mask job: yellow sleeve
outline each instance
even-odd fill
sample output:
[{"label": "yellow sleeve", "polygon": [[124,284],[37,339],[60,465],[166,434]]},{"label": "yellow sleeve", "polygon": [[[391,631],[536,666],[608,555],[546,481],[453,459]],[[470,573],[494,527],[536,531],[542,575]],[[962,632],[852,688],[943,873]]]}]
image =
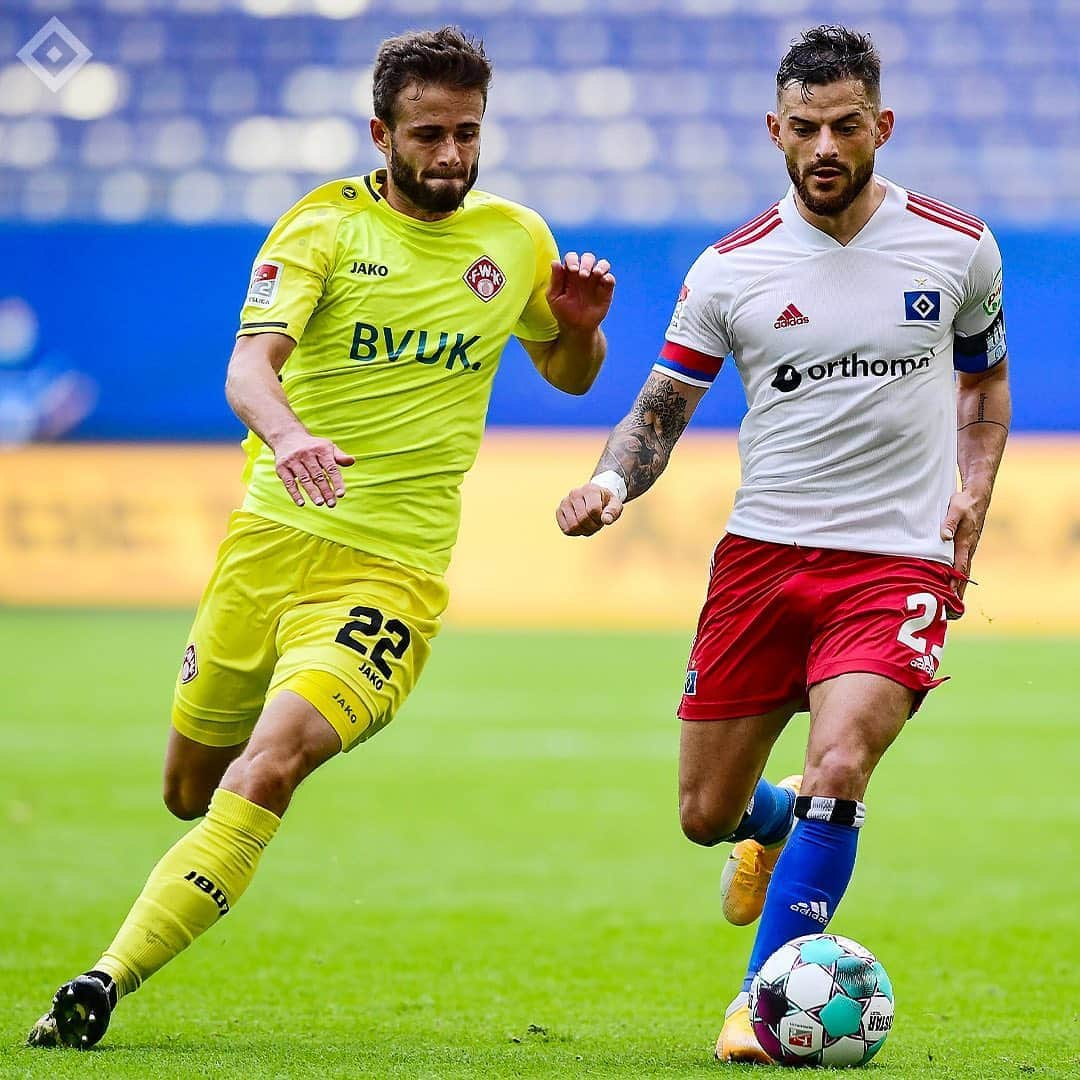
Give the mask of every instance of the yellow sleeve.
[{"label": "yellow sleeve", "polygon": [[281,332],[299,342],[306,324],[323,293],[335,261],[336,232],[342,215],[331,207],[308,204],[305,199],[295,206],[277,221],[260,250],[254,264],[245,302],[241,310],[238,337],[263,332]]},{"label": "yellow sleeve", "polygon": [[531,237],[535,252],[535,269],[533,287],[527,303],[513,331],[514,336],[527,341],[546,342],[558,337],[559,329],[546,299],[546,294],[551,278],[551,263],[560,257],[555,239],[545,221],[535,213],[530,212],[523,216],[523,222]]}]

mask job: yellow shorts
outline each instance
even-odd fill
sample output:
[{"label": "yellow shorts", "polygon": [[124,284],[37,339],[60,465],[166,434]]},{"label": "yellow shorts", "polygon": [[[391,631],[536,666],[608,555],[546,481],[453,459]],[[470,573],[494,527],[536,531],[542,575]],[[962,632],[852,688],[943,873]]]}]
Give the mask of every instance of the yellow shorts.
[{"label": "yellow shorts", "polygon": [[307,533],[248,512],[235,511],[195,618],[175,690],[172,719],[177,731],[198,743],[219,747],[238,745],[249,738],[265,702],[282,689],[292,691],[309,701],[335,728],[346,751],[385,728],[415,683],[430,652],[448,596],[444,579]]}]

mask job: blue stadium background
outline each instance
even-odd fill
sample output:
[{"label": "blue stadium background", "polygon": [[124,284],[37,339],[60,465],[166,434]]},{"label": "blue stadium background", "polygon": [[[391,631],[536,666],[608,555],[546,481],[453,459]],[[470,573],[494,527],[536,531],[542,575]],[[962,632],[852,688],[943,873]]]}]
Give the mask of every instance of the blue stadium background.
[{"label": "blue stadium background", "polygon": [[[1017,428],[1040,431],[1079,430],[1077,270],[1080,261],[1080,7],[1075,0],[840,0],[827,4],[790,0],[745,4],[728,0],[143,0],[9,0],[0,17],[0,392],[39,370],[82,372],[97,384],[96,405],[67,436],[82,439],[230,439],[239,434],[220,390],[248,268],[268,224],[309,187],[377,164],[367,133],[371,59],[381,38],[408,27],[455,22],[484,37],[497,68],[485,130],[480,186],[533,205],[549,219],[563,248],[593,249],[611,258],[620,282],[608,327],[611,357],[592,395],[568,400],[541,384],[516,346],[506,357],[489,418],[505,425],[608,425],[621,415],[655,355],[682,273],[704,245],[773,201],[787,187],[782,159],[766,140],[762,118],[771,101],[776,62],[797,30],[820,21],[847,21],[873,33],[884,58],[884,97],[898,112],[897,134],[878,160],[883,174],[978,213],[991,223],[1004,251]],[[54,15],[64,27],[31,50],[45,68],[80,58],[80,41],[93,55],[67,86],[51,92],[16,55]],[[742,410],[741,392],[730,372],[710,395],[695,423],[735,427]]]}]

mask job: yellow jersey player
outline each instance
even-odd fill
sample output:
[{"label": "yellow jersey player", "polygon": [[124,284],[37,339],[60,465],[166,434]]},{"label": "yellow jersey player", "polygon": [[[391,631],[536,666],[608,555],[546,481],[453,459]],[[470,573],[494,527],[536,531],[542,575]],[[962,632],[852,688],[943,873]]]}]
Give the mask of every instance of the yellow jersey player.
[{"label": "yellow jersey player", "polygon": [[225,387],[229,403],[247,426],[247,497],[233,517],[195,620],[176,687],[164,785],[165,803],[182,820],[206,816],[159,861],[117,935],[91,971],[64,984],[28,1037],[33,1045],[91,1046],[104,1035],[114,1005],[228,912],[245,890],[299,783],[326,760],[367,740],[389,722],[421,673],[448,597],[444,577],[459,525],[459,487],[477,452],[495,369],[510,334],[518,336],[543,378],[568,393],[585,393],[599,370],[606,349],[601,327],[615,282],[606,260],[570,252],[561,261],[548,227],[534,211],[474,190],[490,66],[481,46],[451,27],[389,39],[379,49],[374,71],[372,138],[386,159],[386,170],[330,183],[309,194],[278,221],[256,258]]}]

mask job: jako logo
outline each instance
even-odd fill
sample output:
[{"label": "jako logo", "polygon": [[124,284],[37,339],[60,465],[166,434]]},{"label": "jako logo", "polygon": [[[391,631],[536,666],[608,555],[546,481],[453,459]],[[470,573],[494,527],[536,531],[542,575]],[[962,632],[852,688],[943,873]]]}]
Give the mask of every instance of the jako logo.
[{"label": "jako logo", "polygon": [[[868,360],[859,358],[857,353],[820,363],[811,364],[806,370],[805,376],[814,382],[838,376],[842,378],[891,377],[902,377],[915,370],[928,368],[934,355],[932,351],[923,356]],[[784,393],[794,391],[802,383],[803,375],[790,364],[780,364],[770,385]]]},{"label": "jako logo", "polygon": [[375,276],[384,277],[388,276],[389,268],[385,265],[372,262],[354,261],[351,266],[350,273],[368,276]]}]

